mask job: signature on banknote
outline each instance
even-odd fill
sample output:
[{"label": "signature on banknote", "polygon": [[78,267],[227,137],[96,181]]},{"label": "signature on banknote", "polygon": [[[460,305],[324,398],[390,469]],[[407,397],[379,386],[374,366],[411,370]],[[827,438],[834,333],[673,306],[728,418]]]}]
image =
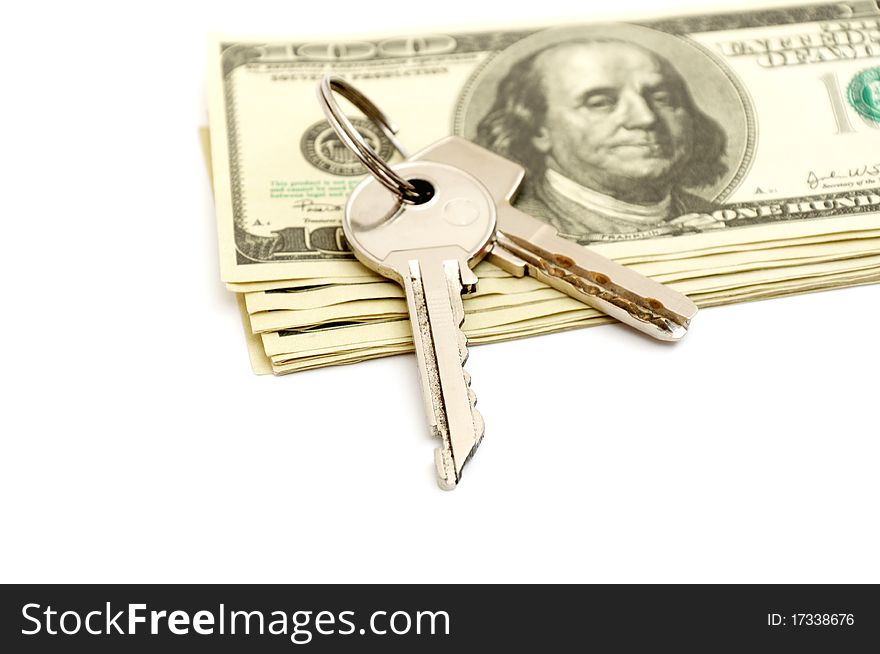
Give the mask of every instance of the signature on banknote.
[{"label": "signature on banknote", "polygon": [[859,180],[872,180],[880,177],[880,163],[874,163],[870,164],[863,164],[843,170],[831,170],[822,176],[811,170],[808,175],[806,180],[810,189],[816,189],[821,185],[826,188],[836,186],[850,186]]},{"label": "signature on banknote", "polygon": [[298,209],[308,213],[311,212],[319,213],[324,212],[337,212],[342,209],[342,205],[328,203],[316,202],[310,199],[305,199],[293,203],[291,206],[294,209]]}]

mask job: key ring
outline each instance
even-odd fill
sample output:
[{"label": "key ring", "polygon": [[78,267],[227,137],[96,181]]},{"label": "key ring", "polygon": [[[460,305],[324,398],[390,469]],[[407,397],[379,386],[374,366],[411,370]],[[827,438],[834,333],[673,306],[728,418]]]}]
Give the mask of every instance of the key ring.
[{"label": "key ring", "polygon": [[406,203],[411,204],[418,203],[422,198],[416,187],[396,173],[372,148],[340,108],[333,95],[334,91],[346,98],[368,118],[378,126],[394,147],[404,158],[408,158],[408,154],[395,135],[400,130],[385,114],[362,93],[338,75],[326,74],[319,83],[317,91],[319,102],[329,123],[342,141],[357,157],[376,179]]}]

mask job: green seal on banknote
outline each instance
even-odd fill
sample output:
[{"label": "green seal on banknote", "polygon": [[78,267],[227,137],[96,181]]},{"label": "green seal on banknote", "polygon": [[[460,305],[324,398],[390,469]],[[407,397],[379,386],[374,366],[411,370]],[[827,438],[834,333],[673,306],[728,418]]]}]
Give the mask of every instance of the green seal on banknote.
[{"label": "green seal on banknote", "polygon": [[852,107],[862,116],[880,125],[880,65],[860,71],[849,84],[847,96]]}]

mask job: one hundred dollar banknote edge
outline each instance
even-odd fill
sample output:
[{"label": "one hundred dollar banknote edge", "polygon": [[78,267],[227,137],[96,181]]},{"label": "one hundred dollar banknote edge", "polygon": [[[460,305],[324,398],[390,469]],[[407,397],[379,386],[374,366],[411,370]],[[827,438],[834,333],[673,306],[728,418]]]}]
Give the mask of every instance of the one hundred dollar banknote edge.
[{"label": "one hundred dollar banknote edge", "polygon": [[[830,274],[795,282],[788,282],[756,285],[740,292],[721,291],[696,298],[698,305],[708,307],[788,297],[842,288],[877,284],[880,280],[880,267],[855,274]],[[283,355],[277,357],[281,363],[271,362],[273,372],[277,375],[309,370],[332,365],[345,365],[371,359],[413,352],[411,341],[390,345],[366,346],[356,350],[339,352],[331,355],[308,355],[294,359],[288,359]],[[469,343],[475,346],[497,342],[514,340],[607,324],[614,321],[604,316],[592,317],[584,310],[585,317],[566,321],[557,325],[501,335],[471,336]]]},{"label": "one hundred dollar banknote edge", "polygon": [[[827,221],[834,224],[832,226],[836,228],[840,226],[840,222],[841,222],[839,218],[832,218]],[[762,235],[766,236],[767,226],[762,226],[755,229],[761,231]],[[671,254],[673,250],[669,250],[666,254]],[[742,231],[748,228],[738,228]],[[817,221],[813,221],[814,224]]]}]

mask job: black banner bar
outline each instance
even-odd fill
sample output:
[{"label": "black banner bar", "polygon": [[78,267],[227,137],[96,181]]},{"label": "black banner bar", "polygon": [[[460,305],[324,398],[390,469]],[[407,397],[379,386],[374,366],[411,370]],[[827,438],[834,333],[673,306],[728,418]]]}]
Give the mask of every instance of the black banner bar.
[{"label": "black banner bar", "polygon": [[754,646],[781,651],[861,651],[880,642],[880,594],[874,585],[494,585],[490,586],[438,585],[24,585],[2,587],[0,608],[0,652],[210,652],[380,651],[434,652],[456,647],[468,652],[480,644],[517,651],[574,651],[599,646],[625,652],[637,648],[708,652]]}]

